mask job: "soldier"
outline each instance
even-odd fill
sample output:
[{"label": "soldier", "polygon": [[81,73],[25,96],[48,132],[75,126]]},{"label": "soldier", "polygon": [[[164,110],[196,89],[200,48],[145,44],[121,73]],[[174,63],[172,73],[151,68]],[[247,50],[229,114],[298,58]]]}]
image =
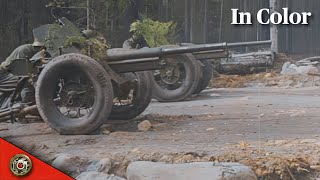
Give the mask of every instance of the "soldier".
[{"label": "soldier", "polygon": [[3,72],[10,71],[10,67],[12,63],[13,60],[18,59],[25,59],[23,58],[29,59],[38,52],[44,47],[44,43],[38,42],[40,41],[35,40],[33,44],[28,44],[22,45],[18,47],[11,53],[9,57],[7,57],[5,61],[1,63],[0,68],[0,72]]},{"label": "soldier", "polygon": [[124,42],[123,44],[123,48],[130,49],[140,49],[145,47],[149,47],[149,46],[145,39],[141,34],[137,32],[138,28],[137,29],[138,23],[139,22],[133,22],[130,27],[130,31],[129,31],[132,37]]},{"label": "soldier", "polygon": [[[31,58],[44,47],[44,43],[38,42],[40,41],[35,40],[33,44],[28,44],[22,45],[15,49],[5,61],[0,64],[0,108],[6,108],[8,107],[7,100],[12,92],[14,91],[19,80],[19,78],[10,73],[10,71],[13,60],[18,59],[29,59]],[[23,94],[30,94],[30,88],[25,88],[23,92]],[[27,96],[26,95],[22,95],[22,101],[26,101]]]}]

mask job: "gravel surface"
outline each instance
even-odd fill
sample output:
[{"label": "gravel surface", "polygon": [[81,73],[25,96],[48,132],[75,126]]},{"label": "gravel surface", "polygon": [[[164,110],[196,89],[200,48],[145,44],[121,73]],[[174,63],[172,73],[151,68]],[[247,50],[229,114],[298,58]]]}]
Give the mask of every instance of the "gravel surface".
[{"label": "gravel surface", "polygon": [[[110,173],[125,177],[125,169],[131,161],[140,160],[148,160],[174,163],[200,161],[221,161],[240,162],[250,166],[261,179],[277,179],[281,177],[285,179],[315,177],[319,171],[320,160],[319,156],[320,152],[319,103],[320,99],[318,87],[299,88],[256,88],[224,89],[210,89],[188,101],[172,103],[159,103],[154,101],[142,116],[132,121],[109,121],[105,128],[108,128],[108,132],[100,135],[78,136],[62,136],[57,134],[43,123],[20,124],[0,123],[0,136],[50,163],[55,159],[58,154],[63,153],[97,159],[110,158],[113,164]],[[147,120],[153,125],[147,132],[139,131],[138,127],[140,123]]]}]

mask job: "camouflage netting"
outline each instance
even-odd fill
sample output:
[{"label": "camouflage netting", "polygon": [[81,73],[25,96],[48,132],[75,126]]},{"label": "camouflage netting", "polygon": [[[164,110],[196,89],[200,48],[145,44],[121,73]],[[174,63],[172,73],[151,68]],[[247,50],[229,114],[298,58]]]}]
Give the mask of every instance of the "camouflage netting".
[{"label": "camouflage netting", "polygon": [[163,22],[155,21],[151,19],[147,18],[145,18],[141,21],[137,21],[133,23],[132,23],[131,27],[134,31],[137,36],[142,36],[147,42],[150,47],[156,47],[164,45],[175,44],[175,39],[174,37],[176,33],[176,24],[173,22]]},{"label": "camouflage netting", "polygon": [[64,24],[64,26],[60,26],[59,24],[52,24],[48,29],[48,36],[46,39],[46,46],[50,54],[54,57],[59,55],[59,48],[63,48],[64,53],[67,52],[81,53],[82,54],[87,55],[97,60],[101,60],[106,58],[106,52],[110,47],[104,37],[100,34],[95,32],[93,36],[87,39],[76,26],[66,19],[62,18],[61,20]]},{"label": "camouflage netting", "polygon": [[85,37],[81,36],[73,36],[68,38],[65,42],[64,46],[65,48],[74,47],[78,49],[81,53],[89,56],[97,60],[107,59],[106,58],[106,52],[109,48],[109,46],[106,41],[103,37],[98,35],[92,38],[86,39]]}]

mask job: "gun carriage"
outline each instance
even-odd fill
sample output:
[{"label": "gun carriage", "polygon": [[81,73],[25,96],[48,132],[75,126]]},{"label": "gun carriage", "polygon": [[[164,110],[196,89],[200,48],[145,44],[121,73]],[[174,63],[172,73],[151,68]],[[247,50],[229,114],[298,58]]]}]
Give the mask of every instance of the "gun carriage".
[{"label": "gun carriage", "polygon": [[[79,44],[73,43],[66,45],[70,38],[81,37],[90,38],[83,35],[78,28],[65,18],[61,18],[55,23],[42,26],[33,30],[35,39],[45,41],[46,49],[36,54],[30,59],[15,59],[10,73],[20,78],[15,90],[2,102],[2,108],[0,112],[0,121],[23,119],[28,114],[39,114],[44,121],[52,128],[61,134],[88,134],[96,130],[110,119],[116,120],[121,119],[133,119],[142,113],[150,103],[152,96],[161,101],[177,101],[185,99],[196,91],[200,91],[206,87],[198,87],[201,80],[203,68],[208,66],[205,61],[226,56],[228,48],[263,45],[270,44],[270,41],[235,43],[226,43],[195,45],[185,43],[180,46],[169,46],[154,48],[145,48],[137,50],[132,50],[119,48],[106,50],[97,57],[90,57],[90,42],[83,52]],[[24,87],[27,86],[35,88],[30,101],[22,104],[20,96]]]}]

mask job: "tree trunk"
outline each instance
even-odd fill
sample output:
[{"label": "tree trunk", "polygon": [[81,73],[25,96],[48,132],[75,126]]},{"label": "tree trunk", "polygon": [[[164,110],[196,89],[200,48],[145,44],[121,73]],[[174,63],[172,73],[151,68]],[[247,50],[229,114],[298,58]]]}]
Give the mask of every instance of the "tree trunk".
[{"label": "tree trunk", "polygon": [[184,22],[185,26],[185,42],[190,42],[189,35],[190,31],[189,33],[189,0],[184,0],[185,5],[184,10],[185,16],[184,14],[185,18]]},{"label": "tree trunk", "polygon": [[[271,28],[270,31],[270,38],[272,42],[271,46],[271,50],[275,53],[278,53],[278,26],[276,25],[272,25],[271,23],[270,28]],[[271,10],[270,14],[276,11],[277,9],[277,4],[278,6],[277,0],[270,0],[270,10]]]}]

